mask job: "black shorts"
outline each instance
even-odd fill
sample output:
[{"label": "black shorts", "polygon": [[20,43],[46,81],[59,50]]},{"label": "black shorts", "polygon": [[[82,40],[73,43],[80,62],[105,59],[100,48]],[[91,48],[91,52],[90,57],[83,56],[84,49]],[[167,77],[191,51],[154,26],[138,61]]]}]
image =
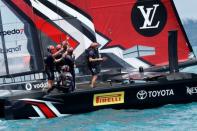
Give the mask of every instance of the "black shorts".
[{"label": "black shorts", "polygon": [[46,72],[48,79],[49,80],[54,80],[55,76],[54,78],[54,71],[48,70]]},{"label": "black shorts", "polygon": [[90,66],[89,68],[92,74],[92,75],[96,75],[100,73],[101,69],[100,70],[100,65],[96,65],[98,66]]}]

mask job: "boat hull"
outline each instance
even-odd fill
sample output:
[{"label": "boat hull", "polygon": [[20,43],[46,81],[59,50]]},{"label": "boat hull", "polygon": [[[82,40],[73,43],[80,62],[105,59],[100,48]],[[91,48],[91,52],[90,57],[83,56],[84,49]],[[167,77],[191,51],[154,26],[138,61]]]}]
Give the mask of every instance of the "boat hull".
[{"label": "boat hull", "polygon": [[20,98],[14,99],[16,98],[2,99],[1,101],[4,105],[4,114],[0,116],[2,116],[6,119],[24,119],[45,118],[49,118],[65,116],[73,114],[83,113],[97,110],[110,108],[117,109],[139,109],[150,108],[168,104],[188,103],[189,102],[197,101],[197,79],[192,78],[192,79],[175,80],[171,81],[163,82],[150,82],[133,84],[102,88],[95,89],[83,91],[78,91],[71,93],[60,93],[48,95],[43,94],[38,96],[36,93],[30,97],[30,95],[24,96]]}]

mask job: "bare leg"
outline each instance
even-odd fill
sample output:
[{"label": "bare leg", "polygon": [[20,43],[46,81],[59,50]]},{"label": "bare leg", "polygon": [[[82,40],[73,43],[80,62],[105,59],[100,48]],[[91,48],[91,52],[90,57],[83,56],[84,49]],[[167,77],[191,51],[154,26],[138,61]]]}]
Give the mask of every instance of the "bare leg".
[{"label": "bare leg", "polygon": [[45,91],[45,88],[50,89],[52,86],[51,81],[53,80],[48,80],[47,83],[47,87],[45,87],[44,86],[43,91]]},{"label": "bare leg", "polygon": [[49,89],[52,88],[52,80],[48,80],[48,87]]},{"label": "bare leg", "polygon": [[95,87],[96,81],[98,77],[97,75],[93,75],[92,78],[90,87],[91,86],[93,89]]},{"label": "bare leg", "polygon": [[48,90],[47,91],[48,93],[53,90],[53,87],[52,89],[54,81],[52,80],[48,80]]}]

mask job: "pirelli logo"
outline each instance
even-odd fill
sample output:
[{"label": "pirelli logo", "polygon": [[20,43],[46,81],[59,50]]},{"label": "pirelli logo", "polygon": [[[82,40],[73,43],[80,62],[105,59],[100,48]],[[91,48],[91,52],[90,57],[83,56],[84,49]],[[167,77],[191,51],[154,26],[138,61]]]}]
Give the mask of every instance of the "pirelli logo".
[{"label": "pirelli logo", "polygon": [[115,104],[119,104],[124,103],[124,92],[114,92],[110,93],[96,94],[94,96],[93,105],[96,106],[108,105]]}]

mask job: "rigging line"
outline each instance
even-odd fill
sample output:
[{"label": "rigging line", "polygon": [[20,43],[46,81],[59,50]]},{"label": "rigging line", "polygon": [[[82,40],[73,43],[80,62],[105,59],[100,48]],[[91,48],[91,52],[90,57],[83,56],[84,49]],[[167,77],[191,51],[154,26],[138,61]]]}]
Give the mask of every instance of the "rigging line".
[{"label": "rigging line", "polygon": [[[3,50],[4,58],[5,63],[3,64],[5,64],[6,74],[8,75],[9,74],[8,61],[6,50],[5,40],[4,35],[1,35],[1,39],[3,48],[4,52]],[[2,20],[1,10],[0,12],[0,29],[2,33],[3,31],[3,26],[2,23],[3,25]]]}]

